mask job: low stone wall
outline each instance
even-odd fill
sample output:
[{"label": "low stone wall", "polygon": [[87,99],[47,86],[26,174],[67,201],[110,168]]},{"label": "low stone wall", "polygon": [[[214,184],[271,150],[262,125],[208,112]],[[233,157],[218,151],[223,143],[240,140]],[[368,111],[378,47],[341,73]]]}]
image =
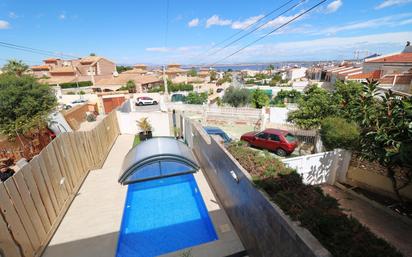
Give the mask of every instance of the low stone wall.
[{"label": "low stone wall", "polygon": [[229,154],[225,148],[214,139],[205,134],[198,124],[192,123],[191,126],[186,127],[185,135],[193,137],[189,144],[193,149],[202,167],[225,209],[235,228],[250,256],[273,257],[281,257],[292,256],[297,257],[332,256],[318,241],[310,232],[305,229],[298,226],[288,218],[278,206],[271,202],[266,194],[255,187],[248,172],[242,168],[238,162]]}]

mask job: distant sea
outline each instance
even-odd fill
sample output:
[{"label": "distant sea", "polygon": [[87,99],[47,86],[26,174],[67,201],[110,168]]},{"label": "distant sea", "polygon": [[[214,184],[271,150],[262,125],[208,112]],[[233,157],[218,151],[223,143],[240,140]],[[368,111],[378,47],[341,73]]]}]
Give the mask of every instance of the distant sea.
[{"label": "distant sea", "polygon": [[[320,62],[307,61],[309,62],[282,62],[266,63],[244,64],[239,64],[217,65],[213,66],[213,68],[219,71],[225,71],[229,70],[229,69],[234,71],[245,70],[254,70],[261,71],[267,69],[267,67],[271,64],[276,68],[274,69],[279,69],[286,66],[296,66],[294,65],[301,67],[309,67],[314,64]],[[199,70],[200,67],[196,65],[182,65],[183,68],[189,69],[193,67],[198,68]],[[209,67],[205,67],[203,68],[207,68]]]}]

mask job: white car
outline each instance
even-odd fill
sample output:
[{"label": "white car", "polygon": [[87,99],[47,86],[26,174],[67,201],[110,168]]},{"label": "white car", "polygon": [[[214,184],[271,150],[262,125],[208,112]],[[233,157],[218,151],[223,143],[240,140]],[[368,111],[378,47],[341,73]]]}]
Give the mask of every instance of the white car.
[{"label": "white car", "polygon": [[151,105],[157,105],[158,103],[157,101],[149,97],[138,97],[136,100],[136,106]]}]

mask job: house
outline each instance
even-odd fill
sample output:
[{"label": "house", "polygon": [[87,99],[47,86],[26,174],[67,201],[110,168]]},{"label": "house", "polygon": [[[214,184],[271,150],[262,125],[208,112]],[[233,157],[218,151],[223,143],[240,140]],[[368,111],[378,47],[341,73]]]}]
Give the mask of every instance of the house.
[{"label": "house", "polygon": [[45,77],[42,81],[49,84],[59,84],[73,82],[91,81],[93,84],[97,80],[112,76],[116,71],[116,64],[113,62],[103,57],[95,56],[88,56],[83,58],[70,60],[64,60],[56,58],[51,58],[43,60],[43,65],[31,66],[31,71],[34,76],[41,78]]},{"label": "house", "polygon": [[187,70],[183,69],[182,69],[180,64],[169,64],[165,72],[167,76],[169,79],[173,79],[177,77],[186,77],[187,75]]},{"label": "house", "polygon": [[382,70],[382,76],[387,74],[407,72],[412,68],[412,47],[409,42],[408,42],[403,51],[399,53],[395,53],[366,59],[363,66],[363,72],[365,73],[372,72],[376,70]]},{"label": "house", "polygon": [[333,84],[338,80],[340,80],[345,81],[347,77],[353,75],[362,73],[362,67],[359,66],[359,64],[343,63],[341,66],[337,67],[333,67],[326,70],[325,78],[325,82],[330,82],[328,83]]},{"label": "house", "polygon": [[122,74],[144,74],[148,73],[147,66],[148,65],[142,64],[137,64],[135,65],[134,65],[132,70],[130,70],[122,72]]},{"label": "house", "polygon": [[300,68],[291,68],[287,70],[286,75],[286,79],[291,80],[291,81],[305,77],[306,75],[307,68],[303,67],[298,67]]},{"label": "house", "polygon": [[408,41],[402,52],[373,57],[371,58],[366,58],[361,73],[351,75],[346,79],[361,82],[370,79],[379,80],[381,88],[389,89],[405,93],[411,93],[412,61],[412,47]]},{"label": "house", "polygon": [[159,86],[163,84],[163,80],[156,76],[151,75],[129,74],[121,73],[121,74],[107,78],[102,79],[96,82],[94,86],[92,87],[95,91],[104,92],[116,91],[127,84],[128,81],[133,81],[136,86],[136,92],[140,93],[141,92],[146,92],[150,89],[154,87]]}]

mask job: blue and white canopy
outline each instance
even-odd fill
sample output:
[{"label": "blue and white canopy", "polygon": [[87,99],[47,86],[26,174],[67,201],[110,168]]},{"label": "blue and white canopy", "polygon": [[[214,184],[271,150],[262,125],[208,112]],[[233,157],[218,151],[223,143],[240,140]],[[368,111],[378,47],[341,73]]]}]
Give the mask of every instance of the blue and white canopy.
[{"label": "blue and white canopy", "polygon": [[196,172],[200,168],[192,152],[186,144],[173,138],[163,137],[157,137],[144,141],[130,150],[124,159],[120,176],[118,181],[123,185],[141,181]]}]

